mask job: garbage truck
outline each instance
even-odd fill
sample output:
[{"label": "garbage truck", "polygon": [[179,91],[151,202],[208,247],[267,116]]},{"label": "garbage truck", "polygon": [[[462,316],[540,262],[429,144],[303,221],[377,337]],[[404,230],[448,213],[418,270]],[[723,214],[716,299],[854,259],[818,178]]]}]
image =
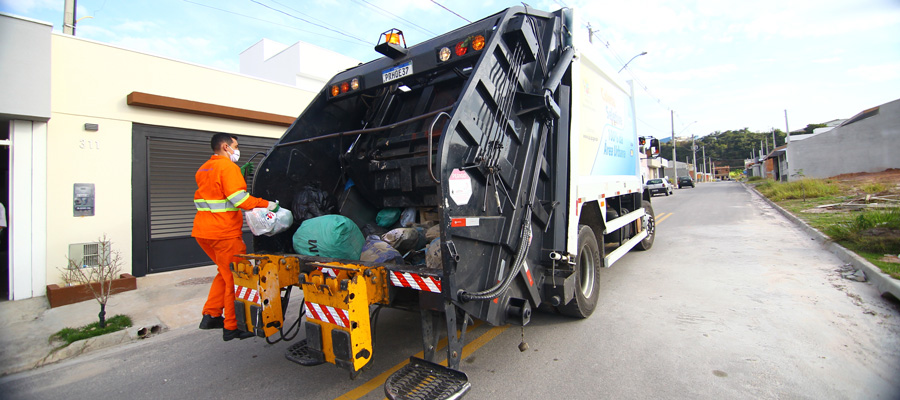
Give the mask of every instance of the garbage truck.
[{"label": "garbage truck", "polygon": [[[467,329],[476,319],[493,326],[528,324],[535,308],[586,319],[599,307],[600,275],[632,249],[650,250],[656,233],[650,194],[643,191],[642,163],[658,154],[658,140],[637,135],[633,89],[595,53],[586,31],[582,36],[572,8],[546,12],[527,7],[513,7],[410,47],[400,29],[383,32],[375,49],[384,56],[341,72],[332,78],[259,163],[250,191],[290,208],[302,190],[319,190],[315,196],[333,198],[326,215],[340,215],[361,231],[371,230],[384,210],[403,210],[409,227],[431,228],[434,235],[426,263],[421,256],[426,248],[415,248],[387,263],[318,253],[318,241],[304,238],[305,252],[298,251],[297,230],[319,217],[297,222],[284,233],[253,238],[253,251],[232,264],[239,328],[273,342],[301,335],[287,350],[287,358],[302,365],[335,364],[355,377],[373,360],[373,330],[380,308],[391,307],[420,313],[424,353],[388,378],[384,388],[388,397],[452,398],[464,394],[471,384],[459,367]],[[303,292],[298,319],[285,315],[293,287]],[[446,337],[446,366],[437,364],[439,338]]]}]

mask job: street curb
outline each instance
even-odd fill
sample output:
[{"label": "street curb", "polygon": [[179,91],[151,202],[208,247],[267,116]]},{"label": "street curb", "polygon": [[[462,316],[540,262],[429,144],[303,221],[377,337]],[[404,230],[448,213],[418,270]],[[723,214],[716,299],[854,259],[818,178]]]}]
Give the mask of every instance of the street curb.
[{"label": "street curb", "polygon": [[862,270],[865,274],[868,281],[873,284],[882,296],[889,294],[900,301],[900,282],[883,272],[876,266],[864,258],[858,255],[835,242],[819,231],[794,215],[781,207],[757,191],[755,187],[742,182],[741,183],[746,189],[759,197],[788,219],[805,231],[828,250],[839,258],[844,262],[852,265],[857,269]]},{"label": "street curb", "polygon": [[97,350],[115,346],[133,341],[132,336],[128,329],[125,329],[103,335],[77,341],[50,354],[35,364],[33,367],[39,367],[45,365],[54,363]]}]

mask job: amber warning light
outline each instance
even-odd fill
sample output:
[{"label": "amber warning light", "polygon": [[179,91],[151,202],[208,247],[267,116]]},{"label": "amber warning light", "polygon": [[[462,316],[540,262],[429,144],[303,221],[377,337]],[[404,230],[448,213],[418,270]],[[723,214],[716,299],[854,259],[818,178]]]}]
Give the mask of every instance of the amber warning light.
[{"label": "amber warning light", "polygon": [[406,55],[408,51],[404,36],[401,30],[395,28],[382,33],[379,38],[378,44],[375,46],[375,50],[380,53],[393,59],[397,59]]}]

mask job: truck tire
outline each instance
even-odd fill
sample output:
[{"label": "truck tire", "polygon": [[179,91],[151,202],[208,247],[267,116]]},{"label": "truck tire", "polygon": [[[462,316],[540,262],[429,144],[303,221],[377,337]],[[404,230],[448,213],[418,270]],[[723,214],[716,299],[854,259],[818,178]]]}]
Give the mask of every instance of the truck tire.
[{"label": "truck tire", "polygon": [[642,200],[642,208],[644,209],[645,213],[649,215],[648,222],[648,226],[644,228],[648,231],[648,236],[645,238],[635,246],[635,249],[643,251],[648,250],[652,247],[654,241],[655,235],[655,215],[651,203],[646,200]]},{"label": "truck tire", "polygon": [[601,253],[601,248],[592,229],[586,225],[579,225],[578,238],[578,252],[575,265],[576,283],[574,298],[568,304],[558,307],[559,312],[565,315],[578,318],[587,318],[592,314],[596,307],[599,296],[599,275],[603,260]]}]

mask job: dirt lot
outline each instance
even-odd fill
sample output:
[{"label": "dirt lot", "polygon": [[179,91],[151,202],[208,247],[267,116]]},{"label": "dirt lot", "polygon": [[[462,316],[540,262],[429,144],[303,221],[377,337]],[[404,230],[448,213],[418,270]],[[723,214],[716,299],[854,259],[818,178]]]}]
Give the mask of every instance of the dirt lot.
[{"label": "dirt lot", "polygon": [[867,184],[882,184],[885,188],[884,192],[876,193],[879,195],[900,195],[900,169],[889,169],[881,172],[871,173],[854,173],[835,176],[828,179],[849,185],[858,189]]}]

